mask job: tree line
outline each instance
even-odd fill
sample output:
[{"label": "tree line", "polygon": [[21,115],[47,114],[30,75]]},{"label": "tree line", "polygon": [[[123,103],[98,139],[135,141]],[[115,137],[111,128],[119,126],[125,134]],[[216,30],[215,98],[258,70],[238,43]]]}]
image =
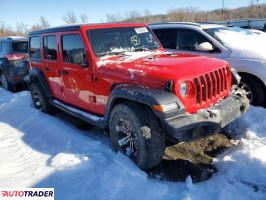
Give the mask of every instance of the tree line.
[{"label": "tree line", "polygon": [[[252,18],[266,18],[266,4],[255,5],[252,0],[249,6],[232,9],[227,8],[223,9],[217,9],[209,11],[200,10],[196,7],[191,7],[179,8],[170,10],[165,14],[160,14],[152,15],[150,11],[146,9],[142,11],[134,10],[128,12],[120,13],[107,13],[105,20],[101,19],[102,22],[112,23],[115,22],[129,22],[152,23],[160,22],[181,21],[194,22],[213,21],[217,21],[237,19]],[[23,35],[27,35],[29,31],[31,31],[50,27],[48,20],[41,15],[37,23],[30,26],[22,22],[21,23],[17,23],[15,28],[13,28],[9,25],[2,21],[0,21],[0,37],[9,36]],[[67,24],[89,23],[89,17],[84,13],[78,16],[73,12],[68,12],[62,16],[62,20]]]}]

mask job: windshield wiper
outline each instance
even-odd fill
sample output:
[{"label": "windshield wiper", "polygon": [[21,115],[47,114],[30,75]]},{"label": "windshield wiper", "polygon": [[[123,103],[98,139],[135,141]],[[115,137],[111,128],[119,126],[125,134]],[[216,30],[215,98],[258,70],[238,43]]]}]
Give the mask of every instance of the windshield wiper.
[{"label": "windshield wiper", "polygon": [[144,51],[150,51],[150,49],[145,47],[137,47],[139,48],[135,48],[134,47],[133,52]]},{"label": "windshield wiper", "polygon": [[122,55],[126,52],[124,51],[119,52],[111,51],[107,51],[109,52],[104,52],[97,55],[99,56],[103,57],[101,56],[112,55],[118,55],[122,54]]}]

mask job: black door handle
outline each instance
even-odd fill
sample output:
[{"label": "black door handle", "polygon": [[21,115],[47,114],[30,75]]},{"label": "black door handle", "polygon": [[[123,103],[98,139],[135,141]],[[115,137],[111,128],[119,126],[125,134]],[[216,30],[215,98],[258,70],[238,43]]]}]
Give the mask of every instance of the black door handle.
[{"label": "black door handle", "polygon": [[46,66],[47,67],[44,67],[45,72],[46,71],[50,71],[50,68]]},{"label": "black door handle", "polygon": [[69,73],[69,72],[65,70],[61,70],[61,75],[68,75]]}]

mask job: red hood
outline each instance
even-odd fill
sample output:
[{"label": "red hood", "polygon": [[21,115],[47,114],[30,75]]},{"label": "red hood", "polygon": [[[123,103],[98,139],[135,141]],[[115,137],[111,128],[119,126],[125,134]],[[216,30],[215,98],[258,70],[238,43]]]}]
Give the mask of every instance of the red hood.
[{"label": "red hood", "polygon": [[164,85],[166,80],[180,80],[193,78],[215,70],[218,68],[228,66],[227,62],[219,59],[200,56],[188,54],[169,54],[161,52],[162,53],[154,53],[143,57],[129,56],[114,56],[104,59],[98,62],[99,67],[104,67],[109,78],[113,75],[120,78],[148,83],[150,82]]},{"label": "red hood", "polygon": [[[168,54],[163,52],[157,53],[158,52],[152,54],[140,57],[132,56],[113,56],[97,62],[98,67],[104,70],[106,79],[113,83],[128,83],[133,82],[145,86],[160,89],[164,88],[168,80],[172,80],[174,83],[174,92],[184,104],[188,112],[195,112],[199,109],[208,107],[210,104],[215,103],[220,99],[222,99],[227,96],[230,88],[231,78],[226,78],[227,86],[226,91],[222,92],[220,96],[217,95],[211,99],[209,103],[201,103],[197,104],[195,95],[184,99],[183,100],[179,93],[179,87],[182,81],[191,81],[193,85],[194,79],[212,73],[215,71],[225,69],[228,64],[227,62],[222,60],[201,56],[186,54]],[[209,87],[216,87],[216,84]],[[218,78],[217,76],[217,81],[219,82]]]}]

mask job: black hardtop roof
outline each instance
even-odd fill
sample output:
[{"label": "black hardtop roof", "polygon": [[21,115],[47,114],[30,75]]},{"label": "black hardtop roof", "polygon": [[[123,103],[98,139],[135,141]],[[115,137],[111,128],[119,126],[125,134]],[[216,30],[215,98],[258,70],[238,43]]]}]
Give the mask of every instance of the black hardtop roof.
[{"label": "black hardtop roof", "polygon": [[66,26],[61,26],[48,28],[34,31],[32,31],[28,34],[31,35],[38,34],[47,33],[58,32],[69,31],[73,31],[80,30],[80,27],[83,25],[64,25]]},{"label": "black hardtop roof", "polygon": [[[68,25],[54,27],[38,30],[33,31],[29,32],[29,35],[32,35],[46,33],[60,32],[69,31],[75,31],[80,30],[81,27],[84,26],[98,25],[113,24],[132,24],[132,23],[122,22],[117,22],[113,23],[96,23],[84,24]],[[138,23],[134,23],[135,24],[140,24]]]}]

